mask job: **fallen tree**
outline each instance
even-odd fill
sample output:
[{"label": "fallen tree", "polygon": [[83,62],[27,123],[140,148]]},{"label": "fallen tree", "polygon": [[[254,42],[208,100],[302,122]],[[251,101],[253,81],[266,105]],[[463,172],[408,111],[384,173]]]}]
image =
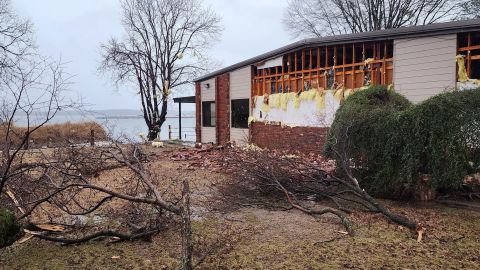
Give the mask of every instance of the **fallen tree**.
[{"label": "fallen tree", "polygon": [[[348,234],[354,236],[354,227],[347,214],[357,211],[362,211],[379,213],[392,222],[417,232],[423,231],[422,225],[408,218],[392,212],[384,205],[368,194],[361,186],[356,178],[352,176],[350,166],[347,161],[337,164],[344,172],[340,177],[331,170],[331,164],[320,157],[313,159],[307,156],[288,155],[278,152],[260,149],[246,150],[233,148],[224,153],[219,159],[225,166],[233,168],[234,176],[230,182],[220,185],[220,192],[225,200],[232,204],[236,202],[242,205],[257,205],[271,207],[281,207],[285,209],[290,209],[294,208],[312,216],[318,217],[327,213],[337,216]],[[316,202],[315,206],[306,206],[309,201]]]}]

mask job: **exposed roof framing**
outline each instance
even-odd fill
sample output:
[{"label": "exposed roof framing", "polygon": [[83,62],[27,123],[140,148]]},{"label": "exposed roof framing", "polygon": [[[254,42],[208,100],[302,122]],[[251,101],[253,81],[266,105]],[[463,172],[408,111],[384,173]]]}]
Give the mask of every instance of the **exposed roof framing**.
[{"label": "exposed roof framing", "polygon": [[391,40],[396,39],[429,36],[441,34],[449,34],[480,30],[480,19],[467,20],[426,25],[406,27],[384,30],[351,34],[314,38],[305,39],[282,47],[238,63],[197,78],[194,82],[203,81],[224,73],[228,72],[272,58],[289,52],[308,47],[319,46],[342,44],[380,40]]}]

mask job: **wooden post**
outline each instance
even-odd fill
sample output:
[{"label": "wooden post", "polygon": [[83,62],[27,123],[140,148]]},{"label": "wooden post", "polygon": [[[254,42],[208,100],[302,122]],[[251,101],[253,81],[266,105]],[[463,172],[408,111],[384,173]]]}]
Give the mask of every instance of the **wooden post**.
[{"label": "wooden post", "polygon": [[91,147],[95,146],[95,133],[94,129],[91,129],[90,132],[90,146],[93,146]]},{"label": "wooden post", "polygon": [[182,102],[179,102],[179,118],[178,116],[179,120],[179,138],[181,141],[182,137],[182,117],[181,110],[182,112],[181,108]]},{"label": "wooden post", "polygon": [[171,125],[168,125],[168,139],[170,140],[172,139],[171,135],[172,137],[172,132]]},{"label": "wooden post", "polygon": [[193,246],[192,241],[192,234],[190,214],[190,192],[188,180],[183,180],[182,202],[181,211],[182,226],[181,227],[182,250],[181,267],[180,269],[185,270],[193,270],[192,259]]}]

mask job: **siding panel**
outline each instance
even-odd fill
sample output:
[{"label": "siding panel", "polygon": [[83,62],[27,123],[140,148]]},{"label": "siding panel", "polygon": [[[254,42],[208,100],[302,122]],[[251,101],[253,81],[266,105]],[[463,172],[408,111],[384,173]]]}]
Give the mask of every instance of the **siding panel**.
[{"label": "siding panel", "polygon": [[442,93],[445,89],[455,87],[456,65],[455,60],[457,39],[455,35],[444,35],[440,36],[417,38],[394,40],[394,83],[396,91],[404,95],[413,102],[418,103],[434,95]]},{"label": "siding panel", "polygon": [[[230,100],[241,99],[250,99],[251,95],[251,70],[250,66],[233,71],[230,74]],[[249,135],[248,129],[230,128],[230,141],[234,142],[238,145],[244,145],[248,143]],[[230,113],[230,122],[231,120],[231,111]]]},{"label": "siding panel", "polygon": [[230,73],[230,99],[241,99],[250,98],[251,92],[251,70],[250,66],[234,71]]},{"label": "siding panel", "polygon": [[[202,102],[205,101],[215,101],[215,78],[212,79],[204,81],[201,82],[201,98]],[[205,87],[208,85],[206,84],[209,84],[209,88]]]},{"label": "siding panel", "polygon": [[202,127],[201,136],[202,137],[201,140],[202,143],[216,143],[216,128],[214,127]]},{"label": "siding panel", "polygon": [[[210,101],[215,101],[215,78],[209,80],[203,81],[200,83],[201,91],[201,102]],[[201,130],[201,142],[204,143],[216,143],[216,128],[214,127],[203,127],[202,125]],[[202,117],[202,113],[203,111],[202,106],[200,106],[200,117]],[[206,85],[208,84],[210,85],[207,89]]]}]

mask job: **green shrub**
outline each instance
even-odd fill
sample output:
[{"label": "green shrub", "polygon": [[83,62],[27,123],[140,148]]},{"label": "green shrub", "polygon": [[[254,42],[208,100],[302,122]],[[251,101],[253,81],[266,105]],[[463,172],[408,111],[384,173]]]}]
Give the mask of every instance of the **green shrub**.
[{"label": "green shrub", "polygon": [[8,211],[4,209],[0,209],[0,248],[7,246],[13,243],[18,235],[20,231],[20,227],[16,220],[14,215]]},{"label": "green shrub", "polygon": [[364,91],[355,93],[344,102],[338,110],[333,124],[328,136],[325,152],[328,156],[340,159],[339,153],[345,153],[353,162],[355,166],[354,175],[362,180],[362,185],[371,193],[384,196],[410,195],[408,191],[413,191],[418,183],[421,175],[428,175],[428,185],[434,190],[454,189],[461,185],[465,176],[479,171],[480,161],[480,89],[467,91],[446,93],[435,96],[418,105],[412,105],[404,97],[383,87],[373,87]]}]

